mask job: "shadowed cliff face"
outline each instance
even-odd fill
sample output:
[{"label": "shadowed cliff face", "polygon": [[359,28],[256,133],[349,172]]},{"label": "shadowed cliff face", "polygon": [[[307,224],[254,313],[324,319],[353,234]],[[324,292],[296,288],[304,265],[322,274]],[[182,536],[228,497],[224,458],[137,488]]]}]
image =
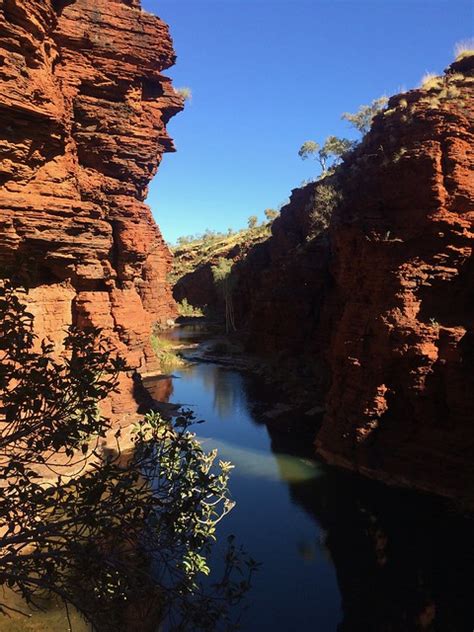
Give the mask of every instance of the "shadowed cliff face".
[{"label": "shadowed cliff face", "polygon": [[[134,367],[152,358],[148,343],[152,322],[167,320],[175,315],[175,306],[166,279],[171,256],[145,202],[148,184],[156,172],[164,152],[174,150],[165,125],[184,105],[162,72],[174,63],[175,57],[167,26],[158,18],[141,11],[139,1],[99,0],[77,0],[73,2],[53,2],[49,0],[4,0],[0,25],[1,96],[0,169],[0,260],[2,267],[13,271],[31,287],[30,300],[38,334],[60,343],[64,327],[70,324],[101,326]],[[120,407],[125,401],[133,408],[130,383],[126,382]]]},{"label": "shadowed cliff face", "polygon": [[328,315],[336,325],[327,352],[331,384],[326,400],[327,411],[317,442],[320,452],[328,459],[374,475],[474,502],[474,430],[471,421],[474,409],[473,320],[473,272],[472,257],[474,217],[474,57],[454,64],[432,89],[416,90],[390,100],[387,112],[376,119],[369,135],[344,172],[341,203],[329,228],[332,247],[331,273],[335,286]]},{"label": "shadowed cliff face", "polygon": [[[474,503],[473,427],[474,393],[473,271],[474,167],[474,59],[471,55],[453,64],[444,76],[430,86],[391,98],[386,112],[376,117],[371,131],[331,177],[296,191],[274,224],[272,238],[249,255],[240,272],[237,304],[241,304],[241,321],[248,327],[250,344],[263,351],[277,350],[301,355],[301,363],[313,368],[314,399],[326,404],[326,414],[316,442],[319,451],[327,460],[391,482],[411,485]],[[318,213],[318,189],[329,185],[338,192],[329,228],[313,238],[308,219]]]}]

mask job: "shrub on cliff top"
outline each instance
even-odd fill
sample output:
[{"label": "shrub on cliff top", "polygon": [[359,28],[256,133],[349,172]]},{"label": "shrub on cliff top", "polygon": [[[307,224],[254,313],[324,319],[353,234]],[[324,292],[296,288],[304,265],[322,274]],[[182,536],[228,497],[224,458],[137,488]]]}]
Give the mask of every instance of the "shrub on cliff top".
[{"label": "shrub on cliff top", "polygon": [[270,224],[278,217],[280,213],[278,210],[274,210],[274,209],[269,208],[264,211],[264,212],[267,222]]},{"label": "shrub on cliff top", "polygon": [[430,90],[442,87],[443,82],[442,78],[434,73],[428,72],[423,75],[420,83],[420,87],[425,90]]},{"label": "shrub on cliff top", "polygon": [[456,60],[459,60],[465,57],[474,56],[474,38],[470,38],[457,42],[455,45],[454,52]]},{"label": "shrub on cliff top", "polygon": [[182,97],[184,101],[191,101],[192,99],[192,92],[191,88],[184,86],[185,87],[176,88],[175,91],[178,95]]},{"label": "shrub on cliff top", "polygon": [[257,216],[253,215],[248,218],[248,223],[247,221],[248,227],[251,231],[252,230],[256,227],[258,223],[258,219]]},{"label": "shrub on cliff top", "polygon": [[[232,507],[226,488],[231,465],[221,461],[217,469],[213,464],[217,453],[205,454],[190,429],[191,415],[185,412],[171,425],[152,412],[137,423],[133,433],[133,451],[125,460],[120,452],[120,430],[115,431],[117,456],[102,457],[99,443],[111,430],[110,424],[100,413],[97,404],[118,387],[118,375],[125,365],[101,338],[99,330],[70,330],[65,341],[65,352],[57,359],[50,344],[43,343],[40,350],[35,349],[32,318],[12,288],[3,284],[0,288],[0,416],[0,585],[10,587],[34,607],[37,596],[49,591],[76,607],[98,631],[128,629],[123,620],[137,602],[156,603],[155,615],[160,619],[176,617],[170,629],[211,630],[220,621],[227,621],[226,604],[240,597],[246,588],[248,576],[235,584],[228,573],[242,562],[232,542],[223,580],[215,585],[216,595],[203,594],[198,585],[200,575],[210,572],[206,561],[217,523]],[[8,613],[10,606],[0,598],[0,612]]]},{"label": "shrub on cliff top", "polygon": [[342,114],[341,118],[346,120],[358,130],[363,136],[370,130],[374,117],[380,112],[381,112],[388,102],[388,98],[386,96],[382,96],[372,101],[369,105],[361,105],[356,113],[350,113],[346,112]]}]

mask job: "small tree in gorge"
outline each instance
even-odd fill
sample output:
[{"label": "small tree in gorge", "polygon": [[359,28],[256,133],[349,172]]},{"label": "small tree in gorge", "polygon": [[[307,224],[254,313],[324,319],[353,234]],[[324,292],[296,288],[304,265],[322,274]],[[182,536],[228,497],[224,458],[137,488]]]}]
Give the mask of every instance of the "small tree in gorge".
[{"label": "small tree in gorge", "polygon": [[[232,543],[223,578],[217,585],[215,596],[200,592],[198,577],[209,572],[206,559],[217,523],[233,507],[226,488],[231,465],[223,461],[214,469],[215,452],[206,455],[190,430],[191,414],[183,413],[172,426],[154,412],[138,422],[133,433],[133,451],[124,459],[120,451],[120,431],[115,432],[118,454],[104,459],[98,444],[112,428],[99,412],[98,403],[117,388],[119,372],[125,368],[96,329],[81,331],[71,329],[65,338],[65,352],[58,360],[49,344],[43,343],[41,350],[35,350],[31,316],[23,305],[16,290],[0,283],[0,487],[0,585],[10,587],[34,606],[37,596],[48,590],[80,610],[98,631],[128,630],[123,618],[125,606],[145,599],[156,602],[157,621],[170,619],[172,630],[211,630],[228,619],[225,606],[239,598],[248,585],[248,576],[235,584],[228,573],[242,562]],[[10,606],[0,599],[0,612],[7,613]],[[249,574],[254,566],[249,562]]]},{"label": "small tree in gorge", "polygon": [[215,285],[221,293],[224,299],[225,305],[225,310],[226,330],[227,332],[236,330],[234,317],[234,312],[232,294],[235,280],[232,271],[233,262],[231,260],[224,258],[219,258],[218,263],[211,267]]}]

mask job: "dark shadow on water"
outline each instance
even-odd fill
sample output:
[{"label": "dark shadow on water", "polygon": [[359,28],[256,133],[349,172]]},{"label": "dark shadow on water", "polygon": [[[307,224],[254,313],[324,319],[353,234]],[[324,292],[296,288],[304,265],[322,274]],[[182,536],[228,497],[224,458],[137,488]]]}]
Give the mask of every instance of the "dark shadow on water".
[{"label": "dark shadow on water", "polygon": [[[254,581],[241,629],[246,632],[471,632],[474,628],[474,572],[473,521],[458,514],[446,503],[428,496],[392,488],[322,464],[312,456],[312,442],[308,437],[300,438],[286,432],[269,431],[256,412],[271,404],[278,396],[253,377],[212,364],[196,364],[190,369],[178,372],[180,379],[174,381],[171,400],[192,405],[198,417],[207,421],[198,427],[198,433],[207,448],[217,447],[222,458],[236,463],[230,488],[238,506],[220,525],[218,536],[221,541],[232,532],[256,560],[263,564]],[[185,341],[197,333],[179,330],[179,339]]]},{"label": "dark shadow on water", "polygon": [[473,521],[456,514],[442,502],[416,493],[393,489],[329,467],[325,475],[313,481],[288,484],[292,500],[312,516],[325,533],[323,544],[334,564],[342,600],[343,620],[337,628],[338,632],[397,632],[426,630],[440,632],[472,631],[474,622],[474,578]]}]

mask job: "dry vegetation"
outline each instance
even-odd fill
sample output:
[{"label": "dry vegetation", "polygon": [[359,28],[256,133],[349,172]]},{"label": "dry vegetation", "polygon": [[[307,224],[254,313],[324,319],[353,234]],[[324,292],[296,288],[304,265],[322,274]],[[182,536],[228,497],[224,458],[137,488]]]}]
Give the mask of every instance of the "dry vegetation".
[{"label": "dry vegetation", "polygon": [[185,362],[177,353],[178,346],[171,340],[162,336],[158,331],[151,335],[151,345],[160,363],[161,370],[165,373],[168,373],[177,368],[184,366]]},{"label": "dry vegetation", "polygon": [[220,258],[226,258],[235,249],[243,253],[247,252],[251,247],[269,237],[271,221],[262,225],[227,234],[214,233],[210,235],[206,233],[202,236],[179,245],[173,248],[174,260],[172,270],[168,281],[173,285],[182,277],[203,265],[216,262]]},{"label": "dry vegetation", "polygon": [[474,38],[470,38],[456,43],[454,50],[455,57],[457,61],[466,57],[473,56],[474,54]]}]

